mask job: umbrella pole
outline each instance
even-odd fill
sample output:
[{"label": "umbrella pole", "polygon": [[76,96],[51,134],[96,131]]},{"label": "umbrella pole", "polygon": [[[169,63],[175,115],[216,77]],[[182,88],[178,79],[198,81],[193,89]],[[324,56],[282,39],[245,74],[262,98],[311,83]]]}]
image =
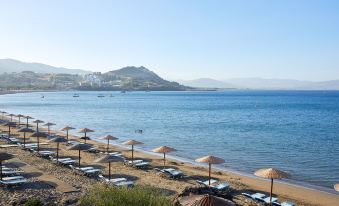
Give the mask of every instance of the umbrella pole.
[{"label": "umbrella pole", "polygon": [[18,120],[19,126],[20,128],[20,123],[21,117],[19,117],[19,122]]},{"label": "umbrella pole", "polygon": [[48,124],[48,135],[50,135],[50,126]]},{"label": "umbrella pole", "polygon": [[9,124],[8,136],[10,139],[11,129],[10,125]]},{"label": "umbrella pole", "polygon": [[109,181],[111,178],[111,162],[109,162]]},{"label": "umbrella pole", "polygon": [[85,141],[85,145],[86,143],[87,136],[85,131],[85,137],[84,135]]},{"label": "umbrella pole", "polygon": [[134,145],[132,145],[132,162],[133,164],[134,156]]},{"label": "umbrella pole", "polygon": [[209,163],[209,184],[210,186],[211,174],[211,163]]},{"label": "umbrella pole", "polygon": [[38,133],[38,122],[36,127],[37,129],[36,130]]},{"label": "umbrella pole", "polygon": [[165,151],[164,153],[164,168],[165,166],[166,160],[165,157],[166,159],[165,155]]},{"label": "umbrella pole", "polygon": [[59,150],[59,142],[57,142],[57,161],[58,163]]},{"label": "umbrella pole", "polygon": [[80,154],[80,148],[79,150],[79,155],[78,153],[79,157],[79,162],[78,165],[80,169],[80,157],[81,159]]},{"label": "umbrella pole", "polygon": [[109,137],[107,140],[107,153],[109,153]]},{"label": "umbrella pole", "polygon": [[38,153],[40,148],[39,136],[38,134],[37,139],[37,147]]},{"label": "umbrella pole", "polygon": [[0,180],[2,180],[2,160],[0,160]]},{"label": "umbrella pole", "polygon": [[28,117],[26,120],[26,128],[28,128]]},{"label": "umbrella pole", "polygon": [[66,130],[66,136],[68,142],[68,130]]},{"label": "umbrella pole", "polygon": [[26,140],[25,142],[26,137],[25,133],[26,135],[26,132],[24,132],[24,147],[25,149]]},{"label": "umbrella pole", "polygon": [[273,178],[271,178],[271,185],[270,198],[270,206],[272,206],[272,199],[273,185]]}]

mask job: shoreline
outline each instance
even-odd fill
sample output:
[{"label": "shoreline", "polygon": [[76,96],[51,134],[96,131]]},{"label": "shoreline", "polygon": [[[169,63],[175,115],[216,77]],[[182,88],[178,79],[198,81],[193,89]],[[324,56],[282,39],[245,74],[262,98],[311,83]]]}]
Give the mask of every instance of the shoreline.
[{"label": "shoreline", "polygon": [[[286,180],[276,180],[273,182],[277,183],[284,184],[305,189],[313,190],[319,192],[320,192],[331,195],[339,196],[339,193],[334,190],[334,189],[327,187],[317,185],[313,185],[307,182],[304,182],[296,180],[284,179]],[[230,169],[225,167],[221,165],[212,165],[212,169],[220,171],[250,178],[267,181],[271,181],[266,179],[258,177],[250,173]],[[166,154],[166,160],[169,160],[182,162],[196,166],[203,167],[207,170],[207,166],[203,163],[200,163],[196,162],[192,159],[187,158],[168,154]],[[157,157],[162,157],[162,154],[155,153],[153,152],[136,147],[134,147],[134,151],[138,151],[138,152]],[[118,147],[125,149],[129,149],[129,147],[127,147],[121,144],[112,144],[110,141],[110,145]],[[101,144],[105,144],[105,142],[95,138],[94,138],[90,140],[95,141]],[[80,138],[75,135],[71,135],[77,137],[74,139],[78,139]]]}]

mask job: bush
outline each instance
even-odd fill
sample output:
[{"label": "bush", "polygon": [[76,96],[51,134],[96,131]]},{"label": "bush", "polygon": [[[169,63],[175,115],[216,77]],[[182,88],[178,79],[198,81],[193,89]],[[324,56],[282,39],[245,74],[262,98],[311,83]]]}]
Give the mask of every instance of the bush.
[{"label": "bush", "polygon": [[43,206],[43,202],[42,204],[41,200],[33,198],[34,199],[30,199],[23,205],[26,206]]},{"label": "bush", "polygon": [[174,206],[170,199],[160,192],[160,190],[153,187],[145,187],[137,186],[133,188],[125,188],[103,187],[98,187],[89,192],[89,194],[85,196],[81,200],[81,205],[86,206],[84,205],[103,206]]}]

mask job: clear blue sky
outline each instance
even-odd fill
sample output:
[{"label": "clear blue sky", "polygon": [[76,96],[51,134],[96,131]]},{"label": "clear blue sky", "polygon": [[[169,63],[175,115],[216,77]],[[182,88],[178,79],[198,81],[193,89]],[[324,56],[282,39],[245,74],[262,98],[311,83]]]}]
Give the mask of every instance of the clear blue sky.
[{"label": "clear blue sky", "polygon": [[39,62],[63,67],[99,71],[107,71],[129,65],[145,66],[166,78],[173,79],[192,79],[202,77],[221,79],[240,77],[288,78],[304,80],[320,80],[339,79],[339,1],[314,0],[270,0],[266,1],[256,0],[236,0],[232,1],[222,0],[133,0],[108,1],[60,0],[0,0],[0,58],[12,58],[30,62]]}]

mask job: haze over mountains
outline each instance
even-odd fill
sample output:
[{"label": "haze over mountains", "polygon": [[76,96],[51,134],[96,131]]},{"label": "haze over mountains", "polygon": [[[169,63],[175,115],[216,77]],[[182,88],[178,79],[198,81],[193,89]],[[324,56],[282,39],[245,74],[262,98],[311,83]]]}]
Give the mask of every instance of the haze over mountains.
[{"label": "haze over mountains", "polygon": [[[288,79],[275,79],[253,78],[238,78],[218,80],[207,78],[199,78],[201,79],[189,80],[177,80],[177,82],[188,87],[201,88],[205,88],[209,89],[213,88],[222,89],[248,89],[289,90],[339,90],[339,80],[317,82],[311,81],[303,81]],[[109,78],[112,76],[118,77],[122,80],[126,81],[126,79],[134,82],[140,88],[142,84],[142,89],[151,86],[154,82],[154,85],[159,84],[165,87],[173,87],[180,90],[184,89],[174,82],[170,82],[163,79],[153,72],[143,67],[132,67],[126,67],[122,70],[117,70],[106,73]],[[14,72],[19,73],[23,71],[31,71],[36,73],[49,74],[77,74],[81,75],[90,74],[93,72],[79,69],[69,69],[60,67],[56,67],[39,63],[27,63],[12,59],[0,59],[0,75],[4,73],[10,73]],[[107,76],[103,78],[107,80]]]},{"label": "haze over mountains", "polygon": [[0,59],[0,74],[5,73],[19,72],[26,71],[30,71],[38,73],[54,73],[75,74],[85,74],[90,73],[92,72],[78,69],[69,69],[61,67],[56,67],[40,63],[29,63],[16,60],[12,59]]}]

